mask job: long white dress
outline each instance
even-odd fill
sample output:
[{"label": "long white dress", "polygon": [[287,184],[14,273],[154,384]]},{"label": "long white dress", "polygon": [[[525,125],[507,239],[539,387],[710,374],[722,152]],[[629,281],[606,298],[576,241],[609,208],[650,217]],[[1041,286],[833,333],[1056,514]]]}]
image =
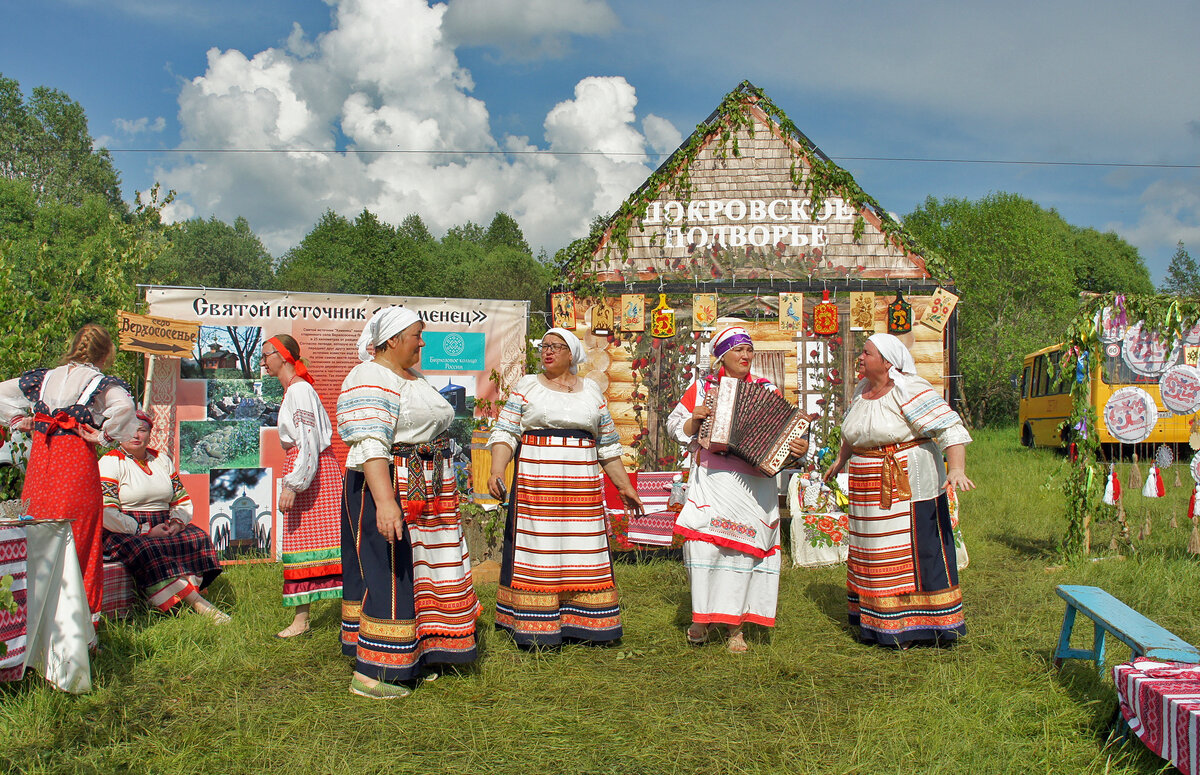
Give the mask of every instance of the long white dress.
[{"label": "long white dress", "polygon": [[[756,469],[736,457],[713,454],[695,444],[695,437],[684,434],[684,425],[704,398],[706,385],[704,380],[693,382],[669,416],[666,427],[673,438],[692,452],[694,461],[689,481],[687,500],[676,522],[676,532],[684,536],[684,563],[689,573],[693,623],[739,626],[747,622],[774,627],[778,596],[780,564],[778,491],[775,478],[762,476]],[[753,381],[773,387],[768,381],[755,377]]]}]

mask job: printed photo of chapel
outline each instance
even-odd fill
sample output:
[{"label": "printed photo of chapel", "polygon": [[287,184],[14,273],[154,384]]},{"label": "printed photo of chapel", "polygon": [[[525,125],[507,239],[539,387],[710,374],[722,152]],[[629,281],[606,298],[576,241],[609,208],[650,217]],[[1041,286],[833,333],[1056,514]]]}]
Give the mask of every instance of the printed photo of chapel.
[{"label": "printed photo of chapel", "polygon": [[271,479],[270,470],[263,468],[215,469],[210,472],[209,498],[210,502],[209,534],[221,560],[271,558],[273,522]]}]

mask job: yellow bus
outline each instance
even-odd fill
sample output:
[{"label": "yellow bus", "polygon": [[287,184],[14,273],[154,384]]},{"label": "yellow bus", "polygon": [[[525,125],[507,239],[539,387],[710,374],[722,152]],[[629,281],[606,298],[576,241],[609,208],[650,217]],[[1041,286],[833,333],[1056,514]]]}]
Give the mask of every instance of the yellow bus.
[{"label": "yellow bus", "polygon": [[[1069,383],[1062,386],[1051,380],[1050,367],[1061,359],[1062,345],[1054,345],[1026,355],[1020,382],[1019,425],[1021,443],[1026,446],[1062,447],[1068,434],[1060,427],[1071,414],[1073,405]],[[1120,444],[1118,440],[1109,433],[1103,421],[1103,410],[1110,396],[1118,389],[1128,386],[1141,387],[1153,397],[1159,412],[1159,418],[1145,444],[1180,444],[1188,442],[1191,431],[1191,416],[1175,415],[1164,408],[1160,394],[1158,376],[1141,376],[1131,370],[1118,353],[1105,357],[1101,368],[1093,371],[1090,379],[1089,394],[1096,419],[1099,442],[1106,444]],[[1074,360],[1069,366],[1074,371]]]}]

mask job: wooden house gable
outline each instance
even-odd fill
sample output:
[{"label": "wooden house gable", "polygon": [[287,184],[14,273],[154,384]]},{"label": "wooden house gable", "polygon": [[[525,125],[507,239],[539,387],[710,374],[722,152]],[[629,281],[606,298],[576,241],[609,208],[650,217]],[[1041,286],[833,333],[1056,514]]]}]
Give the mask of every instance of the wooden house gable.
[{"label": "wooden house gable", "polygon": [[866,279],[930,279],[924,258],[910,248],[912,243],[895,222],[857,186],[852,177],[822,154],[754,87],[744,82],[618,210],[601,236],[584,273],[603,283],[663,279],[683,281]]}]

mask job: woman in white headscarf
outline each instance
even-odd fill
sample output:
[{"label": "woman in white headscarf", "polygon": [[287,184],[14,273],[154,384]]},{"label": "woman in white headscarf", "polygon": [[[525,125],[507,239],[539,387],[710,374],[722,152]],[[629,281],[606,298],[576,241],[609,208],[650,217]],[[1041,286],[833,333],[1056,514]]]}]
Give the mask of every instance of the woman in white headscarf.
[{"label": "woman in white headscarf", "polygon": [[453,420],[453,407],[413,368],[419,363],[424,325],[415,313],[402,307],[387,307],[374,314],[359,340],[360,363],[345,377],[337,406],[338,431],[349,449],[342,503],[343,653],[357,658],[349,692],[378,700],[405,697],[416,680],[435,677],[428,665],[466,663],[476,659],[476,623],[481,607],[473,589],[469,557],[462,533],[447,429]]},{"label": "woman in white headscarf", "polygon": [[[605,525],[601,469],[609,475],[627,509],[637,512],[643,507],[621,462],[621,444],[602,392],[594,381],[577,376],[577,367],[587,359],[582,344],[572,332],[554,327],[543,336],[540,346],[542,373],[524,376],[510,392],[489,439],[493,463],[487,485],[493,497],[508,502],[496,620],[522,647],[557,646],[565,640],[607,643],[622,637],[622,626]],[[511,493],[504,479],[505,469],[514,456],[517,460]]]},{"label": "woman in white headscarf", "polygon": [[913,356],[896,336],[876,333],[869,338],[855,366],[865,375],[859,382],[842,425],[842,440],[839,456],[824,477],[828,482],[849,462],[850,524],[847,586],[850,624],[858,627],[861,641],[906,649],[915,643],[951,644],[965,633],[954,541],[946,492],[948,482],[960,493],[975,487],[965,473],[965,446],[971,439],[959,417],[928,382],[917,375]]}]

